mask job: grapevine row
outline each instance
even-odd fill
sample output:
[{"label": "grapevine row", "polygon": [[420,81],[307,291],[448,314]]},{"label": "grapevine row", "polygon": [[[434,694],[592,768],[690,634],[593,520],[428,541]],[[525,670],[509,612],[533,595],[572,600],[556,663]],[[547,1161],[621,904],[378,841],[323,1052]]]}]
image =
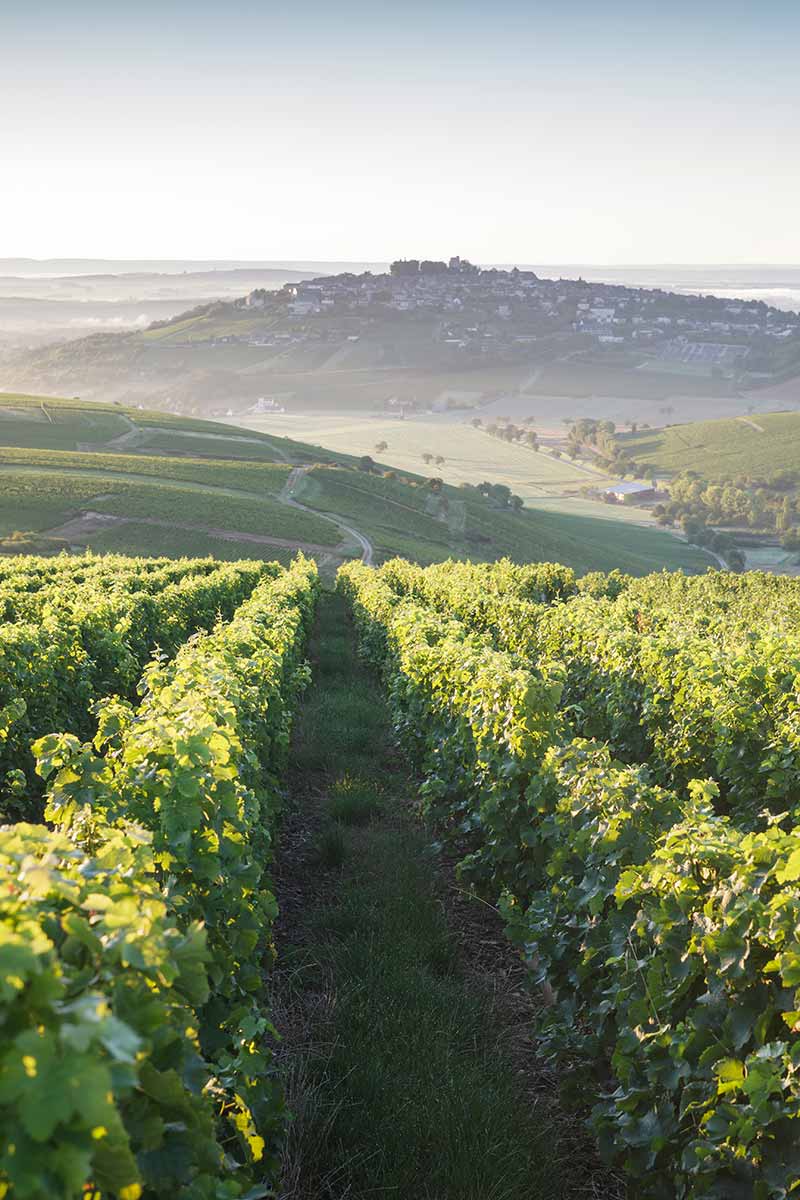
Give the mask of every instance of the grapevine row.
[{"label": "grapevine row", "polygon": [[[719,810],[730,812],[740,825],[758,826],[762,809],[778,812],[792,807],[800,784],[800,726],[797,701],[800,690],[800,638],[790,614],[800,592],[796,581],[763,576],[736,577],[721,573],[693,579],[663,575],[625,582],[608,580],[605,596],[596,582],[563,601],[554,594],[536,603],[519,594],[531,587],[513,586],[513,574],[524,577],[530,569],[501,563],[497,570],[452,564],[424,570],[405,563],[390,563],[381,571],[395,592],[454,615],[562,686],[562,703],[574,734],[609,742],[615,754],[626,762],[647,764],[655,780],[669,787],[685,787],[692,778],[710,775],[720,787]],[[761,615],[757,622],[748,616],[760,602]]]},{"label": "grapevine row", "polygon": [[285,1112],[270,1057],[271,1024],[262,999],[276,905],[269,887],[270,836],[279,801],[293,701],[306,676],[302,652],[316,596],[316,567],[299,558],[289,570],[261,581],[228,623],[191,638],[168,663],[154,662],[145,672],[139,707],[114,697],[99,704],[99,733],[90,745],[69,734],[50,734],[36,745],[39,767],[49,782],[47,816],[53,827],[24,824],[0,829],[0,919],[5,934],[0,952],[0,1125],[0,1187],[22,1200],[74,1200],[87,1190],[125,1200],[146,1196],[211,1200],[265,1197]]},{"label": "grapevine row", "polygon": [[0,571],[0,623],[37,619],[46,607],[72,608],[81,602],[81,597],[102,589],[105,594],[123,592],[156,592],[169,585],[191,576],[207,575],[218,568],[219,563],[211,559],[183,560],[145,560],[114,555],[95,557],[88,554],[76,556],[61,555],[53,559],[25,557],[14,562],[15,570]]},{"label": "grapevine row", "polygon": [[35,619],[0,625],[0,783],[7,811],[16,815],[33,815],[23,802],[31,793],[34,767],[29,748],[32,741],[53,729],[65,728],[83,737],[91,736],[94,726],[91,705],[102,696],[117,693],[132,697],[142,670],[156,648],[171,656],[194,630],[211,627],[219,615],[228,616],[250,594],[259,579],[276,571],[278,567],[246,562],[197,571],[188,562],[175,580],[158,576],[155,590],[122,586],[112,589],[96,579],[64,596],[52,595]]},{"label": "grapevine row", "polygon": [[399,734],[420,763],[426,809],[462,846],[461,876],[500,904],[511,934],[549,999],[540,1027],[541,1046],[559,1063],[576,1066],[583,1101],[594,1077],[592,1122],[602,1145],[636,1180],[637,1196],[689,1200],[750,1196],[774,1200],[797,1191],[796,1134],[800,1102],[800,834],[777,819],[752,833],[716,811],[717,784],[693,779],[684,791],[661,787],[645,765],[621,765],[598,740],[572,737],[563,681],[493,644],[489,635],[400,592],[378,573],[350,563],[339,572],[339,587],[351,600],[364,655],[383,672]]}]

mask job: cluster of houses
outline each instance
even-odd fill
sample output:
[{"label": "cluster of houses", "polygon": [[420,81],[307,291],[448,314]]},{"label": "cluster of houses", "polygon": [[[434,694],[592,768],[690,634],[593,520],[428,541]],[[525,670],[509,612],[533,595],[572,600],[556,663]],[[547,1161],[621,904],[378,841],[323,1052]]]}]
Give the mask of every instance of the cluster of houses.
[{"label": "cluster of houses", "polygon": [[[287,285],[278,292],[255,291],[238,304],[254,314],[263,310],[288,318],[279,331],[253,332],[240,339],[265,346],[319,337],[357,340],[372,318],[380,320],[390,313],[436,316],[432,337],[456,354],[522,353],[541,338],[569,339],[585,346],[631,348],[644,355],[700,369],[737,369],[744,363],[752,346],[800,339],[800,315],[772,308],[762,302],[732,301],[709,296],[685,295],[626,286],[589,283],[582,279],[543,279],[531,270],[483,269],[457,257],[447,262],[396,261],[388,273],[338,274]],[[339,327],[314,320],[324,316],[346,318]]]}]

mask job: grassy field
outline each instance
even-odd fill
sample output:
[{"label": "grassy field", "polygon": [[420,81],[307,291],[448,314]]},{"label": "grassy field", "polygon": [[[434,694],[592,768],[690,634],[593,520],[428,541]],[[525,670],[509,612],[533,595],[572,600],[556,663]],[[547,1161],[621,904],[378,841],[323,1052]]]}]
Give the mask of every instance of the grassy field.
[{"label": "grassy field", "polygon": [[665,476],[673,476],[685,470],[695,470],[710,480],[739,475],[762,476],[783,469],[800,470],[800,413],[759,413],[745,419],[706,421],[621,436],[621,443],[637,461]]},{"label": "grassy field", "polygon": [[537,376],[533,391],[544,395],[577,398],[591,396],[596,398],[617,397],[632,400],[663,401],[677,394],[689,392],[698,397],[717,397],[729,395],[731,391],[730,381],[708,377],[688,379],[671,371],[655,369],[632,369],[595,362],[570,361],[572,362],[547,364]]},{"label": "grassy field", "polygon": [[[140,554],[212,554],[218,558],[273,557],[289,551],[265,543],[270,537],[305,546],[336,547],[343,533],[329,521],[278,502],[276,497],[285,485],[293,461],[309,461],[310,447],[288,445],[285,440],[193,419],[72,401],[20,396],[0,397],[0,534],[54,531],[75,545]],[[120,519],[109,527],[83,515],[88,512]],[[118,449],[112,440],[127,435]]]},{"label": "grassy field", "polygon": [[71,513],[70,504],[59,495],[57,490],[51,493],[50,488],[46,489],[46,494],[32,494],[18,491],[12,487],[7,493],[3,493],[3,481],[0,477],[0,536],[6,536],[15,531],[38,532],[50,529],[62,523]]},{"label": "grassy field", "polygon": [[37,445],[44,449],[63,450],[76,450],[80,444],[101,444],[125,432],[127,423],[112,414],[100,413],[94,417],[79,413],[56,413],[50,421],[42,413],[37,417],[0,418],[0,445],[23,447]]},{"label": "grassy field", "polygon": [[14,393],[0,393],[0,447],[37,447],[41,449],[76,450],[80,444],[97,443],[99,449],[105,442],[136,429],[140,431],[138,447],[176,455],[193,454],[221,459],[240,459],[271,462],[303,462],[340,460],[342,455],[279,435],[220,422],[154,410],[127,408],[76,399],[32,396]]},{"label": "grassy field", "polygon": [[[567,458],[555,459],[545,451],[535,452],[528,448],[502,441],[470,426],[468,419],[410,418],[405,420],[349,415],[340,417],[275,415],[250,419],[254,429],[286,432],[308,440],[316,436],[335,452],[347,447],[351,454],[369,454],[380,462],[417,475],[435,474],[451,485],[475,484],[484,480],[508,485],[530,507],[554,514],[558,512],[626,525],[652,524],[647,511],[634,507],[611,506],[579,496],[581,487],[603,488],[617,480],[598,470],[577,465]],[[421,456],[426,452],[443,455],[444,465],[426,465]],[[383,440],[389,447],[380,453],[374,447]]]},{"label": "grassy field", "polygon": [[[426,475],[434,472],[450,484],[475,483],[485,479],[505,483],[525,499],[557,494],[603,478],[602,474],[579,469],[567,459],[555,460],[548,455],[502,441],[473,428],[466,419],[443,421],[432,418],[409,418],[405,420],[350,414],[346,416],[306,415],[278,415],[248,418],[248,426],[261,431],[284,432],[290,437],[318,441],[331,450],[358,455],[368,454],[381,462],[406,471]],[[425,453],[444,456],[445,462],[440,466],[427,466],[421,457]],[[379,442],[387,442],[388,449],[379,452],[375,449]]]},{"label": "grassy field", "polygon": [[176,430],[149,430],[146,439],[141,446],[143,450],[163,453],[171,455],[182,455],[217,458],[227,458],[258,462],[273,462],[285,460],[275,441],[260,442],[255,439],[238,441],[232,438],[220,442],[220,438],[201,433]]}]

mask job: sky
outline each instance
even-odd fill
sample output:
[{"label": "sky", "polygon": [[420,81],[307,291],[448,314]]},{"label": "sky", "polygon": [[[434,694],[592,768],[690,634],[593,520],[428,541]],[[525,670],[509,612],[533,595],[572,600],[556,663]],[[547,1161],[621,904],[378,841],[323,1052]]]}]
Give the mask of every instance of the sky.
[{"label": "sky", "polygon": [[225,0],[1,0],[0,25],[0,257],[68,257],[370,260],[461,255],[479,263],[800,263],[800,0],[460,0]]}]

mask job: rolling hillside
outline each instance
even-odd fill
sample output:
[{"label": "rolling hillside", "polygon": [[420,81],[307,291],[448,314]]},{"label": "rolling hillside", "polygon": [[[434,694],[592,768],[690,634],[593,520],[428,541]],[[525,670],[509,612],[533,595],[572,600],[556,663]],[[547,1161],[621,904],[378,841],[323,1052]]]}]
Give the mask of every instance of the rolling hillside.
[{"label": "rolling hillside", "polygon": [[357,469],[357,459],[297,441],[187,417],[49,398],[5,395],[0,406],[0,536],[4,552],[76,548],[152,555],[287,558],[299,547],[332,567],[350,556],[381,561],[398,553],[425,564],[452,557],[492,560],[507,554],[518,561],[560,560],[580,572],[618,568],[636,575],[666,566],[695,572],[712,563],[708,556],[666,533],[613,520],[551,512],[503,509],[470,486],[431,488],[429,481],[417,474],[367,473]]},{"label": "rolling hillside", "polygon": [[13,534],[27,534],[5,545],[8,551],[44,543],[44,548],[91,546],[93,550],[180,556],[210,554],[217,558],[288,557],[297,546],[338,561],[359,551],[358,543],[345,535],[335,522],[288,504],[283,494],[294,464],[332,457],[309,446],[192,419],[49,398],[6,396],[0,412],[0,534],[7,539]]},{"label": "rolling hillside", "polygon": [[740,418],[698,422],[620,436],[619,441],[635,460],[660,474],[669,477],[686,470],[695,470],[711,481],[734,475],[771,475],[780,470],[800,470],[800,413],[779,412]]},{"label": "rolling hillside", "polygon": [[423,481],[415,487],[390,479],[319,466],[307,473],[295,493],[303,503],[320,511],[343,515],[371,538],[380,560],[400,554],[423,564],[450,557],[486,561],[506,556],[518,562],[563,561],[581,574],[590,571],[611,569],[611,565],[635,576],[666,567],[695,572],[713,564],[706,554],[659,530],[595,518],[523,509],[519,514],[493,506],[474,488],[443,488],[441,510]]}]

